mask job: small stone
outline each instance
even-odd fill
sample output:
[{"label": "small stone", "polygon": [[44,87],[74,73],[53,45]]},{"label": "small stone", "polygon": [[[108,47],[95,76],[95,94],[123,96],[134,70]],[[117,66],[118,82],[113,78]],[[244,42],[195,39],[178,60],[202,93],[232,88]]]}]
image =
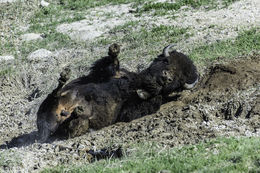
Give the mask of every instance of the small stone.
[{"label": "small stone", "polygon": [[0,0],[0,3],[8,3],[15,2],[17,0]]},{"label": "small stone", "polygon": [[28,33],[23,35],[22,34],[21,39],[24,41],[30,41],[43,39],[41,35],[41,34],[32,33]]},{"label": "small stone", "polygon": [[34,61],[46,61],[47,58],[52,56],[53,55],[51,51],[44,49],[40,49],[38,50],[37,50],[29,54],[30,55],[26,58],[29,60]]},{"label": "small stone", "polygon": [[43,7],[48,7],[50,3],[47,2],[43,0],[40,2],[40,6]]},{"label": "small stone", "polygon": [[7,61],[15,59],[14,56],[10,55],[5,55],[7,56],[0,56],[0,61]]},{"label": "small stone", "polygon": [[57,145],[54,150],[56,153],[60,152],[60,147],[61,146]]}]

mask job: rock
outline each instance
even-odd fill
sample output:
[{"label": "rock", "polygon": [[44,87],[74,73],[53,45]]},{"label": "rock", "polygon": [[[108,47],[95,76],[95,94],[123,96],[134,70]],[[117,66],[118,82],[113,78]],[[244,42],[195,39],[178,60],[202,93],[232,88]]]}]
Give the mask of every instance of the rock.
[{"label": "rock", "polygon": [[15,2],[17,0],[0,0],[0,3],[8,3]]},{"label": "rock", "polygon": [[46,61],[48,57],[50,57],[54,54],[50,51],[45,49],[40,49],[38,50],[37,50],[29,54],[29,56],[27,58],[28,60],[33,61]]},{"label": "rock", "polygon": [[43,0],[40,2],[40,6],[43,7],[48,7],[50,3],[47,2]]},{"label": "rock", "polygon": [[[106,9],[95,10],[91,9],[91,15],[89,18],[87,15],[86,19],[70,23],[64,23],[58,26],[57,25],[56,31],[70,36],[71,39],[79,41],[93,40],[94,39],[109,31],[111,29],[119,25],[121,25],[127,22],[128,21],[134,20],[133,14],[128,13],[130,7],[128,3],[124,5],[116,6],[111,6],[104,8]],[[105,16],[100,16],[100,11],[106,13],[110,13],[117,16],[124,16],[123,18],[119,17],[109,18],[109,19]]]},{"label": "rock", "polygon": [[41,35],[41,34],[32,33],[29,33],[22,35],[21,38],[23,41],[31,41],[41,39],[43,39]]},{"label": "rock", "polygon": [[5,55],[7,56],[0,56],[0,62],[3,61],[5,61],[14,60],[14,56],[10,55]]}]

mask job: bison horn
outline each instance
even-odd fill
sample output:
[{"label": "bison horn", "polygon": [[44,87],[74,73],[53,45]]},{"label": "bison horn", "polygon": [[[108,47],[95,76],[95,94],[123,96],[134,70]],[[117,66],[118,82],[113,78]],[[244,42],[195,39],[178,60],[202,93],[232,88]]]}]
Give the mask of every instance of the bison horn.
[{"label": "bison horn", "polygon": [[184,86],[185,89],[191,89],[198,83],[199,77],[197,77],[197,79],[191,84],[185,83]]},{"label": "bison horn", "polygon": [[175,44],[171,44],[167,46],[163,49],[163,55],[166,57],[170,56],[169,51],[170,48],[176,46]]}]

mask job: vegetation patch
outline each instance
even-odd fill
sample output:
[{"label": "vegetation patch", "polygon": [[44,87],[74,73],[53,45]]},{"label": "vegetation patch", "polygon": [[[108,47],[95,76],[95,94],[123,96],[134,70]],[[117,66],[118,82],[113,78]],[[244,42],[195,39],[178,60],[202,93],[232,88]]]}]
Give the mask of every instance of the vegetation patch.
[{"label": "vegetation patch", "polygon": [[217,42],[209,45],[205,45],[199,46],[193,49],[190,53],[190,57],[195,60],[203,61],[203,59],[208,59],[212,60],[218,57],[225,57],[229,58],[234,57],[245,54],[247,54],[253,51],[259,51],[260,49],[260,28],[256,27],[240,33],[235,39],[230,39],[223,41]]},{"label": "vegetation patch", "polygon": [[20,165],[21,163],[20,164],[20,159],[18,155],[16,155],[18,154],[12,151],[2,151],[4,152],[0,152],[0,167],[5,168],[3,169],[7,171],[9,170],[13,167],[12,166],[16,165]]},{"label": "vegetation patch", "polygon": [[[186,28],[181,28],[173,26],[157,25],[150,25],[146,23],[141,23],[137,21],[132,21],[122,25],[116,27],[109,32],[109,37],[106,36],[99,38],[97,42],[99,44],[108,45],[114,42],[118,42],[121,44],[127,45],[127,49],[126,52],[122,52],[121,57],[124,58],[142,57],[149,55],[148,60],[149,58],[154,59],[162,50],[162,48],[170,43],[175,43],[181,40],[181,39],[190,37],[190,35],[186,32],[190,29]],[[132,55],[133,52],[136,55]]]},{"label": "vegetation patch", "polygon": [[104,0],[100,1],[92,0],[59,0],[58,3],[64,7],[62,8],[74,10],[87,9],[104,5],[108,5],[109,4],[113,5],[124,4],[131,3],[140,4],[146,1],[144,0],[137,0],[139,1],[133,0]]},{"label": "vegetation patch", "polygon": [[117,159],[105,160],[91,164],[79,166],[60,166],[42,171],[43,173],[62,172],[139,172],[158,172],[162,170],[168,170],[172,172],[191,172],[195,171],[202,172],[256,172],[260,171],[259,161],[260,149],[260,138],[247,138],[220,138],[204,142],[196,145],[192,145],[169,149],[164,148],[155,144],[138,145],[134,147],[135,152],[128,154],[121,160]]},{"label": "vegetation patch", "polygon": [[163,15],[171,13],[172,11],[176,11],[180,9],[180,8],[184,6],[188,6],[193,8],[206,7],[207,11],[208,10],[214,9],[219,7],[226,8],[234,2],[239,0],[225,0],[221,1],[209,0],[175,0],[177,1],[173,3],[165,2],[148,2],[141,6],[136,9],[138,10],[136,10],[139,14],[152,11],[154,15]]},{"label": "vegetation patch", "polygon": [[14,69],[12,68],[14,67],[5,66],[3,67],[1,67],[0,73],[0,77],[5,76],[7,76],[12,73]]}]

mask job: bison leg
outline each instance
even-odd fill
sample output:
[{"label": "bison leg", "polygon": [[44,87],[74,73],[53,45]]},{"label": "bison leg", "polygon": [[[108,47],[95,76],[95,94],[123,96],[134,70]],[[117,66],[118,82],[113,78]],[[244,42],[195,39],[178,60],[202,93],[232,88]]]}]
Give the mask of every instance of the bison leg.
[{"label": "bison leg", "polygon": [[89,128],[89,119],[84,115],[84,111],[82,107],[78,106],[80,107],[75,108],[75,109],[72,114],[73,117],[76,117],[70,121],[68,127],[69,137],[74,137],[79,136],[88,132]]}]

